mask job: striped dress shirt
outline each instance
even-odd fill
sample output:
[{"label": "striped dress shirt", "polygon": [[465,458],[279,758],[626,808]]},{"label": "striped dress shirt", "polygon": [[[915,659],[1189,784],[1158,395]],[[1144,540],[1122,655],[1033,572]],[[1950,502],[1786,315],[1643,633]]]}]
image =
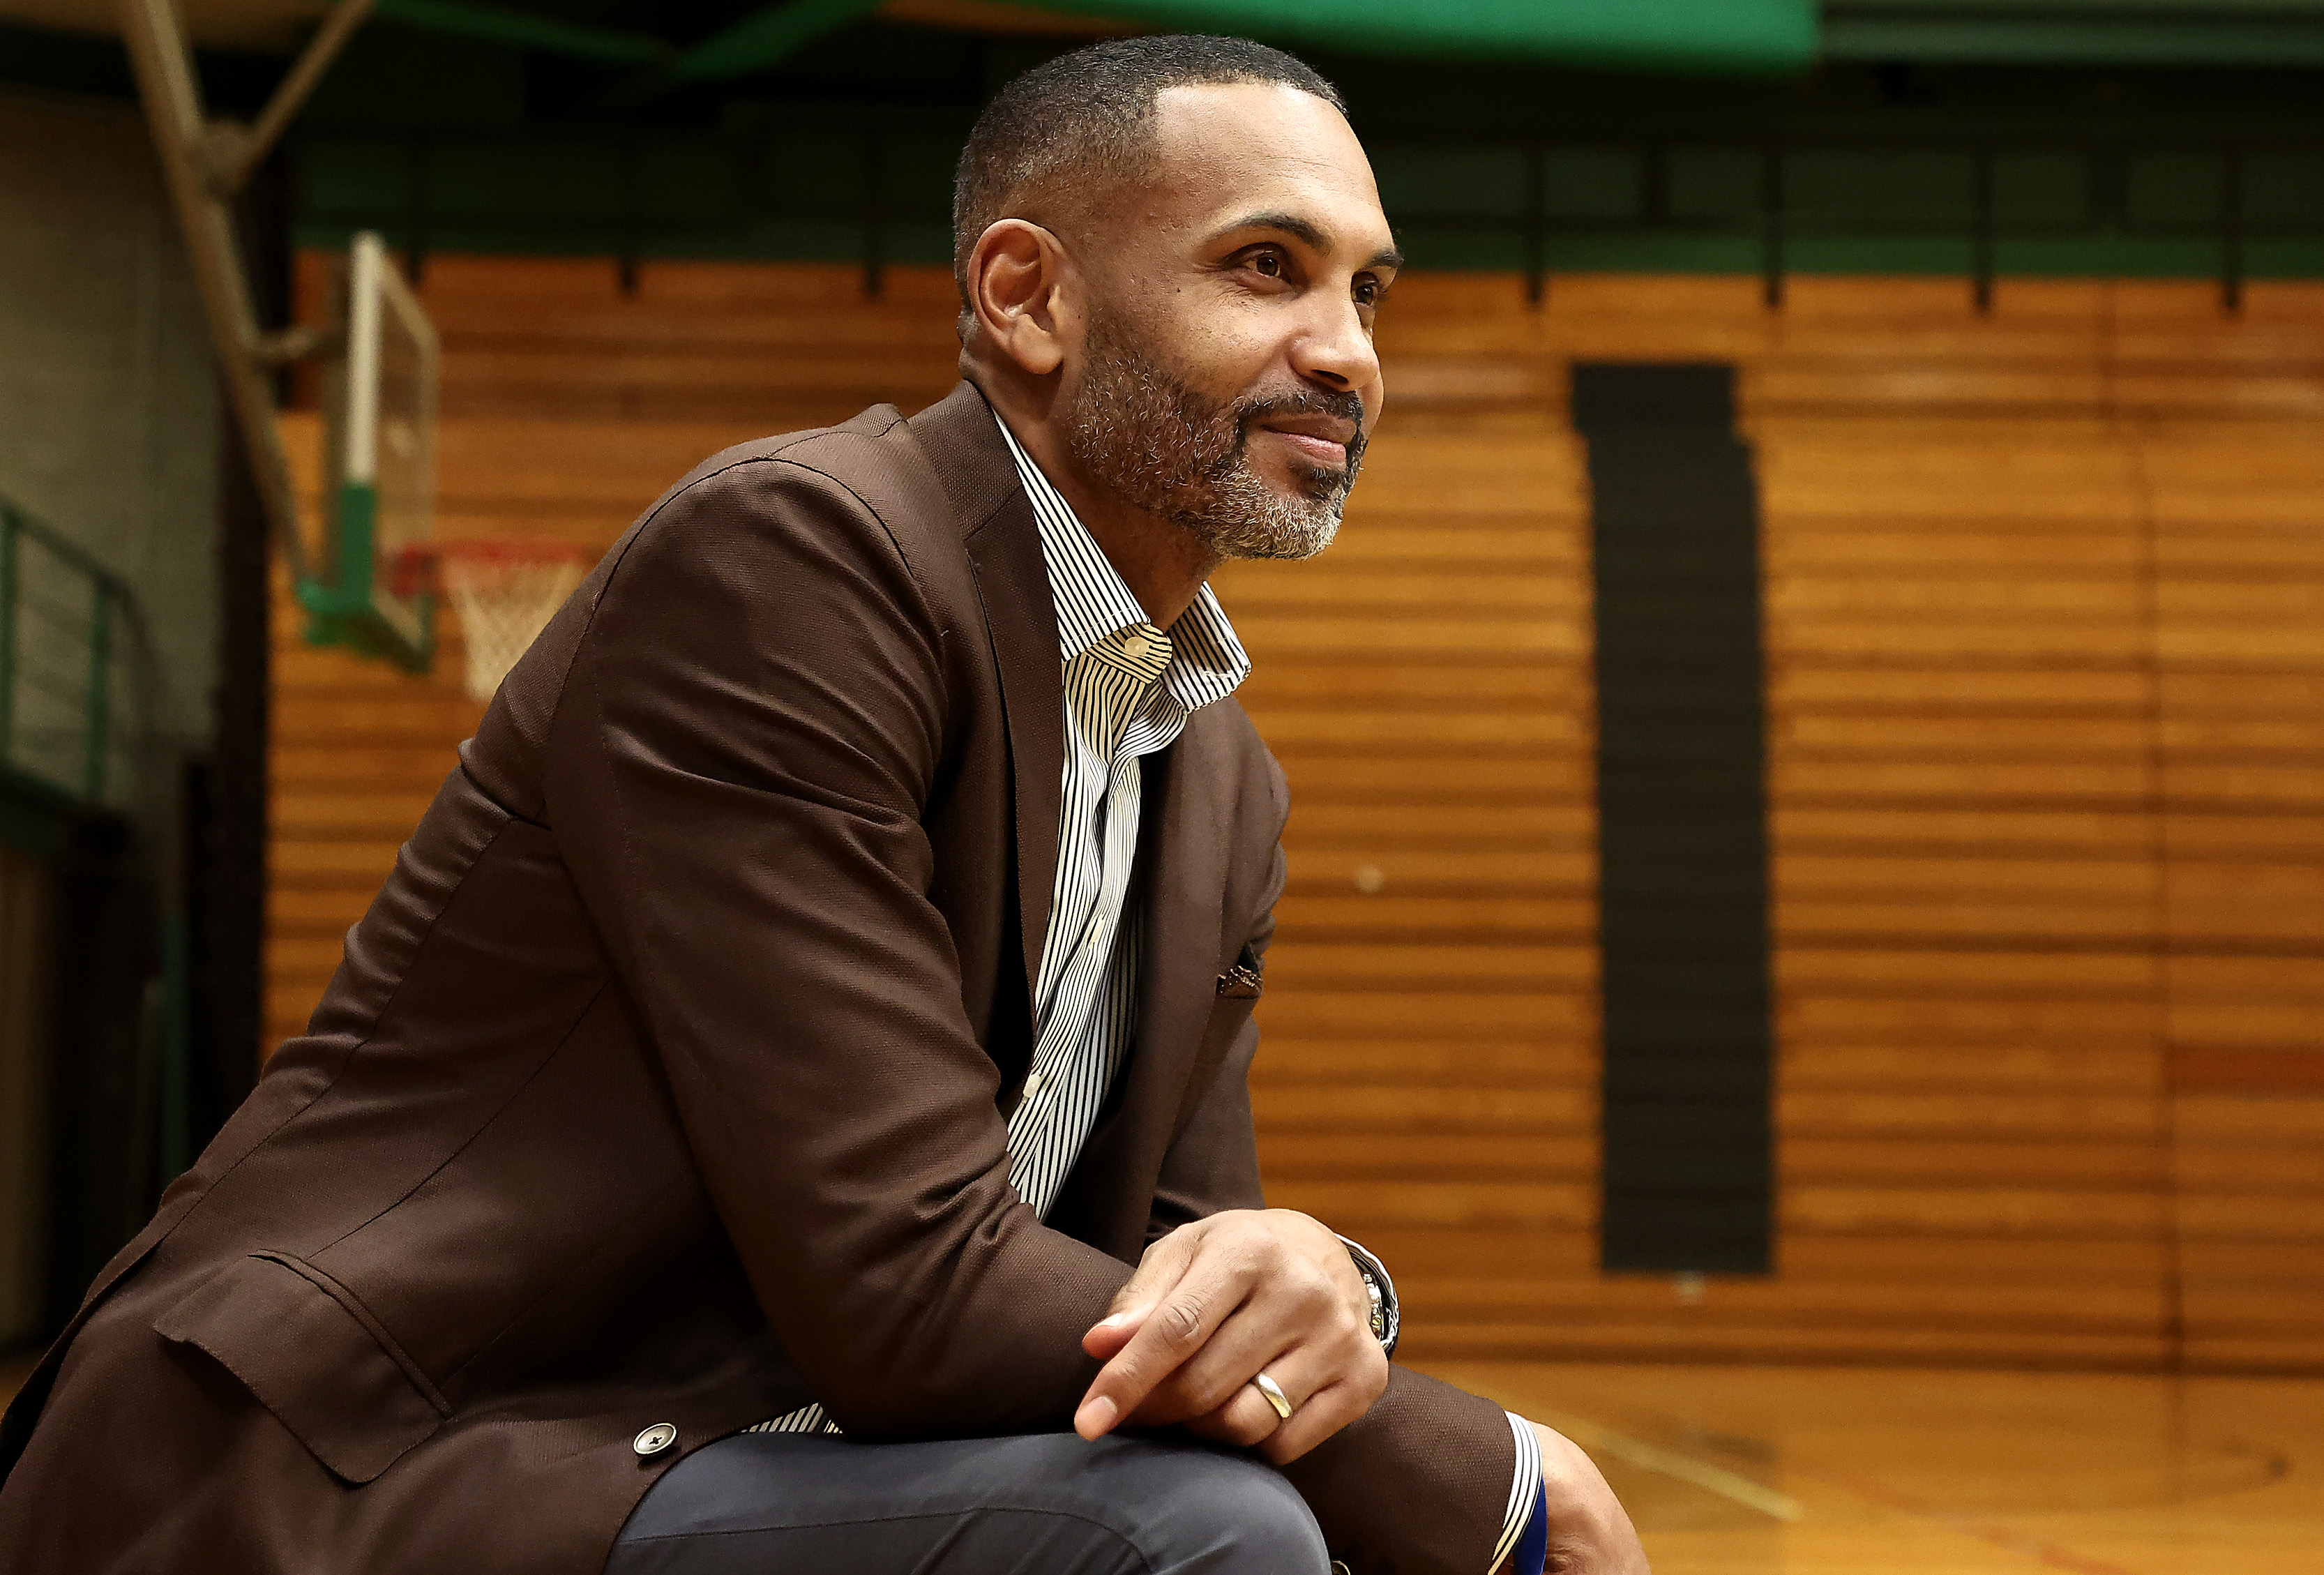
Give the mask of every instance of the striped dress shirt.
[{"label": "striped dress shirt", "polygon": [[1174,743],[1194,711],[1231,695],[1250,670],[1249,659],[1207,585],[1168,633],[1156,627],[1094,539],[1003,425],[1001,428],[1034,507],[1058,622],[1065,724],[1057,868],[1051,914],[1037,977],[1036,1047],[1020,1101],[1008,1120],[1012,1181],[1023,1201],[1045,1217],[1091,1128],[1135,1035],[1139,942],[1138,913],[1127,904],[1141,820],[1142,759]]},{"label": "striped dress shirt", "polygon": [[[1058,622],[1065,717],[1058,855],[1050,919],[1036,978],[1035,1046],[1019,1100],[1006,1121],[1011,1182],[1023,1202],[1045,1219],[1086,1138],[1135,1037],[1140,924],[1129,902],[1141,815],[1142,760],[1176,741],[1194,711],[1231,695],[1250,670],[1249,658],[1207,585],[1168,631],[1157,628],[1093,538],[1002,422],[1001,428],[1033,508]],[[1497,1569],[1516,1545],[1540,1490],[1538,1446],[1529,1426],[1511,1416],[1518,1457],[1503,1530],[1489,1569]],[[749,1430],[791,1432],[838,1432],[818,1404]]]}]

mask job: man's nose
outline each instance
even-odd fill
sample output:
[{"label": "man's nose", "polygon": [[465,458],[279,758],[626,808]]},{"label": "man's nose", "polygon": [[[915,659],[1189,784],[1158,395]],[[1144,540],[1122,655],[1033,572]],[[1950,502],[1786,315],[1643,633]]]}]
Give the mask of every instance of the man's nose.
[{"label": "man's nose", "polygon": [[1343,298],[1335,303],[1320,303],[1292,348],[1293,369],[1304,378],[1337,391],[1356,391],[1370,387],[1379,377],[1379,363],[1370,337],[1353,301]]}]

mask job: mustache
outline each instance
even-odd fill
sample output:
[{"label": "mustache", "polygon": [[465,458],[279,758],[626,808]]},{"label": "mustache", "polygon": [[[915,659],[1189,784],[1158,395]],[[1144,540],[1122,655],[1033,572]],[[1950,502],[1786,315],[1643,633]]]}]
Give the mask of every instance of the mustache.
[{"label": "mustache", "polygon": [[1324,415],[1347,421],[1355,429],[1347,445],[1346,474],[1351,477],[1360,462],[1368,439],[1363,428],[1365,409],[1361,397],[1351,391],[1334,393],[1314,388],[1305,387],[1279,393],[1260,395],[1237,401],[1231,409],[1237,429],[1236,455],[1240,456],[1246,449],[1252,427],[1265,419],[1286,415]]}]

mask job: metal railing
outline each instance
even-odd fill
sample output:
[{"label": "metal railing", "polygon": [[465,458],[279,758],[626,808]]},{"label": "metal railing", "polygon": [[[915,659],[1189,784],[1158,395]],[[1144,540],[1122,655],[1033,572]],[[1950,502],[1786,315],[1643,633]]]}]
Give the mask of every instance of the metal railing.
[{"label": "metal railing", "polygon": [[4,498],[0,498],[0,770],[44,786],[86,806],[121,806],[138,789],[142,706],[133,651],[141,628],[137,603],[127,585],[78,547]]}]

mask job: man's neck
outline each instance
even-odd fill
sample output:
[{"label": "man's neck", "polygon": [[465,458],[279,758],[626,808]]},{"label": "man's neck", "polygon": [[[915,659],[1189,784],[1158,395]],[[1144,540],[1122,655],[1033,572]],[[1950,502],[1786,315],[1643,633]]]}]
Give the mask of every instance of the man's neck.
[{"label": "man's neck", "polygon": [[1073,510],[1157,629],[1168,630],[1190,605],[1221,560],[1184,527],[1136,506],[1098,484],[1075,460],[1053,420],[1054,403],[1041,404],[995,379],[974,379],[1018,442]]}]

